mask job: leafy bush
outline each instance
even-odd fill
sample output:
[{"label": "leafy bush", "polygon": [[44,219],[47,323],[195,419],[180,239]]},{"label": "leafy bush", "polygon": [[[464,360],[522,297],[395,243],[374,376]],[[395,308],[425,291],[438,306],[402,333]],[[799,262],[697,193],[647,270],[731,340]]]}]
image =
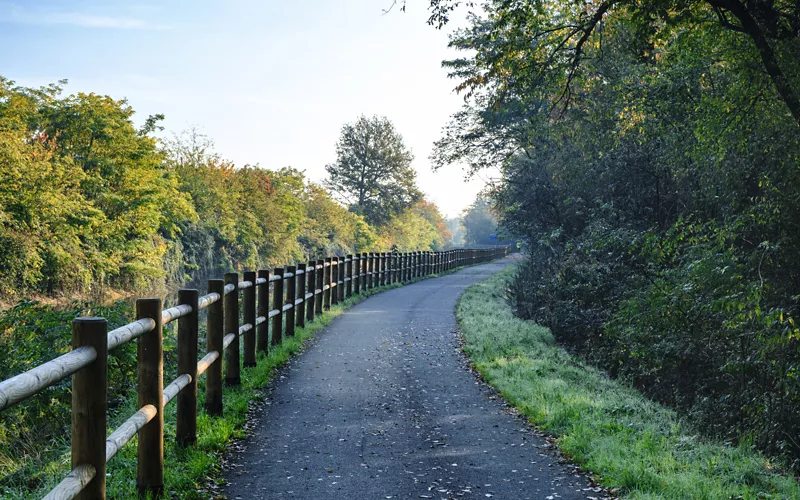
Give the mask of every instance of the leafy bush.
[{"label": "leafy bush", "polygon": [[[52,464],[68,461],[68,456],[62,456],[63,450],[67,448],[71,416],[71,378],[67,378],[29,399],[3,411],[0,416],[0,483],[7,484],[25,483],[33,490]],[[71,350],[71,322],[77,316],[101,316],[109,320],[109,330],[127,323],[132,319],[132,312],[128,303],[122,301],[107,307],[85,303],[75,304],[66,308],[59,308],[33,301],[23,301],[0,313],[0,352],[6,353],[0,368],[0,380],[5,380]],[[109,409],[112,416],[135,393],[136,377],[136,344],[130,343],[111,352],[109,358]]]}]

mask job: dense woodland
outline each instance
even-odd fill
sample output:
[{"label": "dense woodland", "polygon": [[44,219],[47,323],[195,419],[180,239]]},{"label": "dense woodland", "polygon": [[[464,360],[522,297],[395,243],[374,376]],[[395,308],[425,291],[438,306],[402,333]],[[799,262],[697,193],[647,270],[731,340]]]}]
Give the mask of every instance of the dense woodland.
[{"label": "dense woodland", "polygon": [[672,405],[707,434],[750,444],[800,466],[800,333],[798,321],[800,229],[800,3],[724,0],[692,1],[518,1],[459,2],[433,0],[431,23],[442,26],[460,3],[474,6],[467,26],[452,33],[451,46],[463,50],[464,57],[444,63],[466,100],[437,143],[434,160],[440,165],[466,161],[474,171],[499,168],[502,174],[494,187],[493,202],[505,228],[526,240],[530,256],[519,272],[511,291],[519,314],[548,326],[564,345],[661,402]]},{"label": "dense woodland", "polygon": [[[96,94],[62,95],[63,82],[39,89],[18,87],[8,79],[0,78],[0,287],[6,299],[40,294],[97,297],[109,289],[127,292],[176,288],[179,284],[222,275],[223,271],[277,265],[328,255],[372,251],[441,249],[449,245],[450,232],[437,207],[423,197],[416,186],[411,154],[388,119],[362,117],[343,128],[336,161],[328,170],[346,172],[361,167],[367,174],[358,187],[370,197],[343,204],[336,201],[330,191],[308,180],[301,171],[289,168],[270,170],[254,165],[236,166],[214,152],[211,140],[193,130],[158,140],[160,116],[150,116],[139,128],[133,123],[134,111],[127,102]],[[397,154],[394,162],[359,162],[364,151],[367,157]],[[395,192],[401,180],[406,197],[381,198],[385,192]],[[402,179],[384,175],[387,169],[404,168]],[[391,147],[378,141],[357,147],[379,135],[391,143]],[[332,194],[346,197],[346,186]],[[377,122],[381,130],[367,128]]]}]

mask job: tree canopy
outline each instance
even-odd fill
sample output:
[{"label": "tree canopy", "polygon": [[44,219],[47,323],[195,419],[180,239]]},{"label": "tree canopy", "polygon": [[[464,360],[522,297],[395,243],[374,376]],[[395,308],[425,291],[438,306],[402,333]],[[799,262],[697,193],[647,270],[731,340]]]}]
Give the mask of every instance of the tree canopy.
[{"label": "tree canopy", "polygon": [[[800,332],[797,325],[800,273],[793,259],[800,251],[800,129],[794,101],[800,76],[796,2],[689,1],[624,2],[570,2],[488,0],[450,40],[465,56],[445,63],[466,102],[444,130],[431,158],[439,166],[465,162],[473,172],[495,167],[503,173],[490,192],[504,229],[526,240],[532,252],[511,287],[518,313],[548,326],[562,343],[653,397],[680,410],[706,432],[733,440],[746,436],[762,449],[800,463],[800,427],[792,416],[800,412]],[[457,2],[433,1],[433,22],[444,22]]]},{"label": "tree canopy", "polygon": [[371,117],[361,116],[355,122],[343,125],[336,147],[337,160],[325,167],[329,176],[326,182],[328,189],[346,203],[353,212],[364,216],[368,223],[378,225],[385,224],[394,216],[399,214],[421,199],[421,195],[415,183],[416,173],[412,167],[413,155],[405,145],[402,138],[388,118],[376,116]]},{"label": "tree canopy", "polygon": [[[126,101],[95,94],[61,95],[64,82],[37,89],[21,87],[0,76],[0,289],[9,297],[38,293],[101,294],[106,290],[161,290],[238,269],[275,265],[337,253],[388,250],[400,239],[405,250],[437,249],[448,244],[449,236],[436,207],[422,199],[415,186],[410,153],[386,118],[363,119],[349,129],[354,134],[368,132],[366,166],[361,208],[350,211],[335,201],[326,189],[307,180],[304,173],[290,168],[271,170],[255,165],[238,166],[215,153],[212,140],[193,129],[161,141],[155,137],[162,115],[148,117],[140,128],[134,125],[134,111]],[[360,151],[358,143],[343,139],[340,151]]]}]

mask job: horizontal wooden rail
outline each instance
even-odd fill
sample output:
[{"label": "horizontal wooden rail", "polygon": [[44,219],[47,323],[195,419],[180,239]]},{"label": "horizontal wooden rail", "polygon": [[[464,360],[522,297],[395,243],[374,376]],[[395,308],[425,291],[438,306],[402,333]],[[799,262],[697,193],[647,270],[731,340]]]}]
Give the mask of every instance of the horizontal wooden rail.
[{"label": "horizontal wooden rail", "polygon": [[[73,421],[72,470],[45,498],[52,499],[105,498],[105,464],[138,433],[139,452],[137,484],[140,495],[162,496],[163,492],[163,408],[173,400],[178,400],[177,441],[182,447],[196,444],[197,378],[206,375],[206,411],[212,416],[221,414],[223,359],[227,369],[226,384],[238,385],[240,364],[252,367],[256,362],[256,351],[267,353],[270,347],[293,335],[295,326],[303,326],[317,315],[346,299],[369,290],[503,257],[508,248],[478,250],[460,249],[438,252],[368,253],[329,258],[284,268],[245,273],[242,280],[237,273],[228,273],[224,280],[209,280],[207,294],[199,296],[196,290],[180,290],[178,305],[164,309],[160,299],[137,300],[138,319],[109,332],[103,318],[80,318],[73,325],[73,350],[0,383],[0,411],[27,399],[51,385],[73,375]],[[107,398],[106,367],[108,351],[140,338],[138,350],[140,408],[106,438],[104,433]],[[163,361],[161,333],[163,326],[178,320],[178,376],[163,388]],[[198,312],[207,309],[206,353],[198,361]],[[239,344],[239,337],[244,339],[243,348]]]}]

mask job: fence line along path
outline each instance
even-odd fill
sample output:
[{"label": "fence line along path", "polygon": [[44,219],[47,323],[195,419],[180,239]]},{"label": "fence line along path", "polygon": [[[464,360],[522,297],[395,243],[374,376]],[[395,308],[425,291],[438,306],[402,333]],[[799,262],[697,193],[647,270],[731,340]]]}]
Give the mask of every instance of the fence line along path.
[{"label": "fence line along path", "polygon": [[[367,253],[328,258],[275,269],[244,272],[241,282],[237,273],[227,273],[223,280],[209,279],[207,293],[201,296],[195,289],[180,289],[175,307],[164,308],[161,298],[145,298],[136,300],[136,320],[109,332],[106,318],[78,317],[72,322],[72,351],[0,383],[0,411],[27,399],[53,384],[72,376],[71,448],[71,472],[44,498],[49,499],[104,499],[106,495],[106,463],[138,433],[137,488],[140,496],[161,496],[164,486],[164,406],[177,399],[176,441],[181,446],[194,446],[197,440],[196,434],[198,377],[206,375],[206,412],[214,417],[222,414],[224,357],[225,385],[240,384],[240,366],[255,366],[257,350],[268,354],[270,346],[280,344],[284,336],[294,336],[295,326],[302,326],[346,298],[369,290],[503,257],[507,254],[506,246],[493,249],[459,249],[439,252]],[[107,363],[109,351],[137,339],[138,410],[107,437]],[[164,387],[163,326],[175,321],[178,333],[178,377]],[[199,360],[199,311],[207,309],[206,353]]]}]

